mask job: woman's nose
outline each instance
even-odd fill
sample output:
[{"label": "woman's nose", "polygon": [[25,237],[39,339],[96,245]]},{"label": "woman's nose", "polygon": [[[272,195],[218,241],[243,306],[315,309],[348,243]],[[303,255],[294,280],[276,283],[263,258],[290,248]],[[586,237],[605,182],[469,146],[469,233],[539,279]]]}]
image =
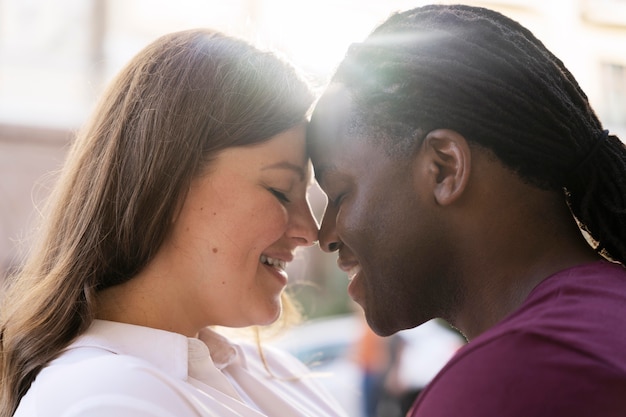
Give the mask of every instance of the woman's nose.
[{"label": "woman's nose", "polygon": [[311,246],[317,241],[318,235],[318,225],[308,202],[307,200],[298,206],[290,216],[290,223],[287,234],[290,238],[295,239],[298,246]]}]

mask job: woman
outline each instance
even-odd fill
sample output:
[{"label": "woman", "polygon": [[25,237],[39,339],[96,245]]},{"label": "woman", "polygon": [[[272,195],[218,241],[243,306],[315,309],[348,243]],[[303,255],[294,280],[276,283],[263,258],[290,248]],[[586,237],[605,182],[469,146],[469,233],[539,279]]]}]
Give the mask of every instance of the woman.
[{"label": "woman", "polygon": [[140,52],[112,83],[90,122],[74,143],[50,203],[40,240],[7,293],[1,310],[1,416],[110,416],[334,416],[343,414],[312,378],[302,377],[307,370],[292,358],[279,352],[231,343],[207,326],[238,327],[273,323],[281,313],[281,296],[287,281],[285,266],[293,258],[296,247],[314,244],[318,231],[305,194],[312,179],[304,141],[305,121],[314,97],[292,68],[274,56],[242,42],[208,30],[191,30],[163,36]]}]

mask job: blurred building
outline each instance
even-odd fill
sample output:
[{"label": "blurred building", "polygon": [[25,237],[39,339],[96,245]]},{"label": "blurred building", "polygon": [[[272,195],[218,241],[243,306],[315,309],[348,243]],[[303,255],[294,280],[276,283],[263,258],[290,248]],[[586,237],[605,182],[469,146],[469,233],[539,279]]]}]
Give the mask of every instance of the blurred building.
[{"label": "blurred building", "polygon": [[[435,1],[405,1],[321,0],[313,2],[281,0],[182,0],[174,2],[161,0],[0,0],[0,275],[15,263],[15,256],[22,241],[26,247],[30,227],[37,218],[37,207],[45,196],[55,170],[60,167],[73,133],[85,120],[103,86],[131,56],[156,37],[170,31],[199,26],[211,27],[247,38],[254,42],[281,52],[303,69],[316,87],[322,87],[349,44],[366,36],[369,31],[392,12]],[[591,102],[608,128],[626,138],[626,0],[492,0],[465,2],[496,9],[516,19],[532,30],[571,70],[589,96]],[[341,272],[334,268],[334,256],[315,255],[309,250],[309,256],[325,260],[323,265],[316,264],[312,271],[323,283],[334,282]],[[323,208],[323,197],[317,192],[314,204],[318,215]],[[345,279],[332,288],[341,288],[338,296],[345,296]],[[332,290],[326,296],[337,296],[337,291]]]}]

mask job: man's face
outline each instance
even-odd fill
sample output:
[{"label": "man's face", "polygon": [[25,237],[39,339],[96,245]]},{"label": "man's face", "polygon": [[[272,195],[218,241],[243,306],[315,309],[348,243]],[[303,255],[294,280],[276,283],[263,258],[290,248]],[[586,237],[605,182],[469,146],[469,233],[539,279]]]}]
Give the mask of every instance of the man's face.
[{"label": "man's face", "polygon": [[420,168],[413,156],[400,157],[388,155],[381,145],[363,137],[348,135],[345,128],[351,104],[345,90],[328,91],[317,107],[313,116],[308,139],[310,151],[318,182],[328,197],[319,237],[321,248],[326,251],[338,250],[338,266],[347,272],[350,280],[348,288],[349,295],[364,308],[368,323],[378,334],[387,335],[399,330],[416,326],[437,315],[439,302],[447,292],[439,278],[438,270],[449,260],[444,250],[445,229],[441,224],[428,184],[419,184],[417,172]]}]

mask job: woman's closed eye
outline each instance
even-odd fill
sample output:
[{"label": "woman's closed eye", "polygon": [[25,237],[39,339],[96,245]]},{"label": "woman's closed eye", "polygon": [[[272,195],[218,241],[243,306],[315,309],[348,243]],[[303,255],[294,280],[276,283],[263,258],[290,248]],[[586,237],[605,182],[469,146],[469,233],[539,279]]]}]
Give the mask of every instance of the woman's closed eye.
[{"label": "woman's closed eye", "polygon": [[284,203],[288,203],[291,201],[285,192],[280,191],[274,188],[269,188],[269,191],[280,201]]}]

